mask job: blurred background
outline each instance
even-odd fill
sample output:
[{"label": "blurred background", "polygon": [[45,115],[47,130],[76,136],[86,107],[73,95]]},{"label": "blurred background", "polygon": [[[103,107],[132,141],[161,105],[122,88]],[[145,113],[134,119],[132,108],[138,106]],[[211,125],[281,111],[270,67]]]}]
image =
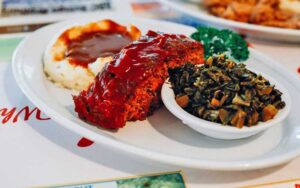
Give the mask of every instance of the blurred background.
[{"label": "blurred background", "polygon": [[0,0],[0,34],[19,33],[33,31],[45,25],[61,20],[79,17],[84,14],[98,14],[105,11],[115,11],[119,14],[132,15],[151,18],[167,20],[195,26],[201,24],[199,20],[174,10],[165,5],[162,4],[155,0]]}]

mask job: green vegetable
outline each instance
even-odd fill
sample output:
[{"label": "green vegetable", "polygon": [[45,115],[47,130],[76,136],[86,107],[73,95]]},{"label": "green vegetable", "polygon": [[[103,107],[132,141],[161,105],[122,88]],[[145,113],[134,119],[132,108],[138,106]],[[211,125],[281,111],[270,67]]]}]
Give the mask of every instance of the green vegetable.
[{"label": "green vegetable", "polygon": [[226,29],[222,30],[220,30],[213,28],[200,26],[202,27],[197,27],[197,32],[194,33],[190,36],[195,40],[199,41],[204,45],[205,57],[206,59],[211,56],[226,53],[226,55],[238,61],[243,61],[247,60],[249,56],[249,52],[247,42],[238,34],[232,31]]},{"label": "green vegetable", "polygon": [[240,128],[244,126],[252,126],[257,125],[260,121],[264,122],[270,120],[276,115],[278,111],[284,108],[286,104],[281,98],[282,93],[264,77],[249,70],[244,63],[236,64],[233,60],[227,59],[223,55],[208,57],[204,65],[200,66],[187,63],[182,66],[172,69],[168,69],[170,83],[175,94],[175,99],[178,105],[182,107],[184,110],[193,115],[206,120]]}]

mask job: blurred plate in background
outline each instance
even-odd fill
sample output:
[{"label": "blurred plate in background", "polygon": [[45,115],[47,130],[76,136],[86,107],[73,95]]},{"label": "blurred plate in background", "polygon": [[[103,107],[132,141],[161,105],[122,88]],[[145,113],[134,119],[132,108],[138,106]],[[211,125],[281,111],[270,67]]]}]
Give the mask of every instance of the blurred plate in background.
[{"label": "blurred plate in background", "polygon": [[292,29],[287,29],[272,27],[263,26],[259,25],[244,23],[225,19],[221,18],[211,15],[206,11],[204,7],[201,6],[201,0],[196,1],[194,0],[158,0],[161,2],[175,9],[184,13],[198,18],[209,25],[225,28],[231,29],[236,31],[242,34],[248,35],[252,37],[263,39],[279,41],[294,42],[300,42],[300,30]]}]

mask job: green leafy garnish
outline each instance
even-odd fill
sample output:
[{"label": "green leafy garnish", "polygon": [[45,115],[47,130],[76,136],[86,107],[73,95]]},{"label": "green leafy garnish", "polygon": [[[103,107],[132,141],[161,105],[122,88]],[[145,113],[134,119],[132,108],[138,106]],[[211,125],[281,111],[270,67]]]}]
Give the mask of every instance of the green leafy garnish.
[{"label": "green leafy garnish", "polygon": [[222,30],[220,30],[213,28],[200,26],[202,27],[197,27],[197,32],[194,33],[190,36],[195,40],[199,41],[204,45],[205,57],[206,59],[214,55],[217,55],[225,53],[228,56],[233,58],[238,61],[243,61],[247,60],[249,56],[249,52],[247,42],[238,34],[232,31],[226,29]]}]

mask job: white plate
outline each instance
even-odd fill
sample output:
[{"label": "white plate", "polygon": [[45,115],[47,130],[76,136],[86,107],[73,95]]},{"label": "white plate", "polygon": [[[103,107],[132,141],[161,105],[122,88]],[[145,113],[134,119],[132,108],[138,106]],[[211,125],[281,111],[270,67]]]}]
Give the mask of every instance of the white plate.
[{"label": "white plate", "polygon": [[[288,71],[282,66],[271,59],[252,49],[251,50],[251,57],[247,63],[249,67],[259,71],[266,72],[286,87],[290,94],[293,102],[291,112],[282,125],[279,125],[251,138],[233,141],[225,141],[213,139],[200,134],[182,124],[180,120],[175,117],[163,107],[158,110],[144,121],[128,122],[125,128],[113,132],[94,127],[80,120],[75,113],[70,91],[63,89],[57,87],[46,79],[42,70],[42,56],[45,48],[55,34],[63,28],[69,25],[80,24],[88,21],[84,19],[59,23],[47,26],[35,32],[23,40],[14,53],[12,66],[14,75],[17,82],[24,93],[33,103],[54,120],[69,129],[74,131],[83,136],[112,148],[147,158],[167,163],[172,164],[195,168],[215,169],[222,170],[242,170],[262,168],[280,164],[289,161],[300,154],[300,120],[299,122],[300,100],[299,96],[300,90],[300,82],[297,77]],[[106,14],[95,18],[89,18],[89,21],[99,19],[110,18],[124,25],[131,23],[139,27],[144,34],[149,29],[189,35],[196,30],[191,27],[165,22],[143,19],[118,17],[110,14]]]},{"label": "white plate", "polygon": [[287,29],[272,27],[262,26],[258,25],[239,22],[225,19],[221,18],[211,15],[206,11],[204,7],[201,6],[201,0],[196,1],[192,0],[158,0],[161,2],[171,7],[184,13],[195,17],[201,20],[205,23],[209,23],[213,25],[234,30],[242,34],[249,35],[256,38],[266,39],[279,41],[294,42],[300,42],[300,30],[291,29]]}]

